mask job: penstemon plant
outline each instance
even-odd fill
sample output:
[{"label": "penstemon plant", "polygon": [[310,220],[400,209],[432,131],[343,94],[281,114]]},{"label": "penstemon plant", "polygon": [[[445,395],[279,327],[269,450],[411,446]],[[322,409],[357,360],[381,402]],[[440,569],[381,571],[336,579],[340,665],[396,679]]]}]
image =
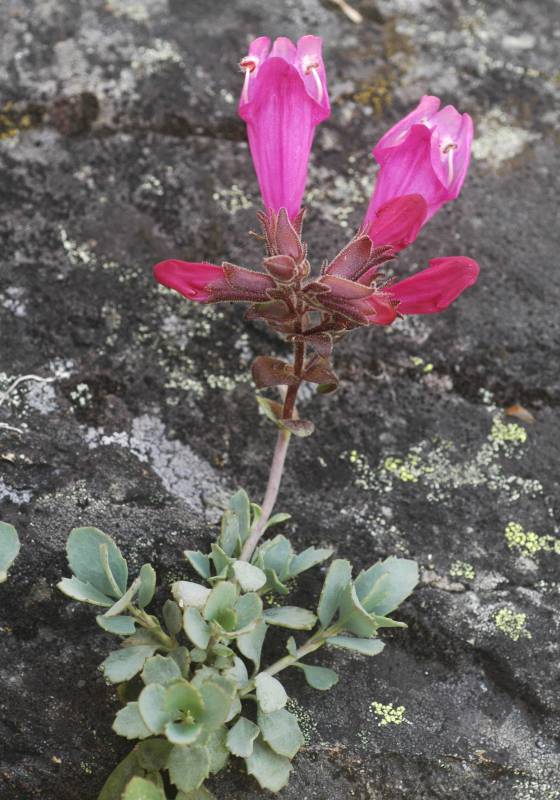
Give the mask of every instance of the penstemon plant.
[{"label": "penstemon plant", "polygon": [[[245,77],[238,111],[247,124],[249,142],[265,209],[259,216],[265,250],[262,272],[229,263],[218,265],[167,260],[154,267],[155,279],[191,300],[204,303],[241,302],[249,305],[245,318],[262,321],[293,345],[293,361],[261,355],[252,363],[252,375],[258,391],[279,388],[278,400],[259,393],[256,400],[279,431],[262,506],[251,502],[242,488],[231,497],[217,538],[207,553],[189,550],[183,555],[199,579],[174,582],[160,618],[148,611],[156,589],[156,572],[146,563],[129,586],[127,562],[111,538],[96,528],[77,528],[69,536],[67,551],[72,577],[63,579],[58,586],[69,597],[107,609],[95,618],[102,629],[119,637],[121,645],[101,664],[106,680],[117,685],[122,707],[115,716],[114,732],[138,743],[107,779],[98,800],[165,800],[171,791],[176,800],[206,800],[213,796],[204,784],[207,778],[223,769],[231,757],[240,758],[262,788],[276,793],[288,782],[292,760],[304,741],[296,718],[286,707],[288,696],[278,676],[287,668],[298,668],[312,687],[325,692],[339,680],[334,670],[311,663],[307,658],[325,645],[371,656],[383,651],[379,629],[406,626],[389,616],[413,590],[419,578],[416,562],[391,556],[362,571],[353,579],[351,562],[338,558],[329,565],[316,610],[282,604],[300,575],[330,559],[333,551],[311,547],[297,554],[284,534],[261,542],[264,534],[290,517],[274,511],[290,439],[313,434],[313,422],[299,417],[295,403],[302,383],[312,383],[323,393],[335,392],[338,383],[332,362],[333,346],[351,330],[368,325],[391,325],[399,316],[441,312],[478,278],[478,264],[462,255],[431,260],[429,268],[396,283],[379,269],[414,241],[424,223],[445,203],[457,197],[467,174],[473,130],[471,118],[429,96],[383,136],[373,151],[380,166],[375,189],[361,228],[339,253],[314,275],[302,235],[304,211],[301,207],[314,128],[331,113],[319,37],[303,36],[296,45],[287,39],[256,38],[240,65]],[[285,656],[263,668],[260,664],[269,627],[289,629]]]}]

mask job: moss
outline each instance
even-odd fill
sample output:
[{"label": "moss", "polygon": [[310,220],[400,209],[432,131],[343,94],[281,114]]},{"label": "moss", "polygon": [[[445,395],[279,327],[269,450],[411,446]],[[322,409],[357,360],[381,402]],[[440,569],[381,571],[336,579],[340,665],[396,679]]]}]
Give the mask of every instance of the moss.
[{"label": "moss", "polygon": [[526,629],[526,614],[522,613],[516,613],[508,608],[502,608],[495,614],[494,621],[497,629],[514,641],[519,641],[520,638],[532,639],[532,634]]}]

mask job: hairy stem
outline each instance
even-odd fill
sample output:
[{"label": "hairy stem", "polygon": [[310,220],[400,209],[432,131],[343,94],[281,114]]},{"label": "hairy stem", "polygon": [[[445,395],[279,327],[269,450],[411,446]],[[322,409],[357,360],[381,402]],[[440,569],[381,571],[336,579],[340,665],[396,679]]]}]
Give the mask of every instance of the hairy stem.
[{"label": "hairy stem", "polygon": [[[262,504],[262,514],[255,524],[249,536],[244,545],[239,560],[250,561],[256,547],[265,530],[266,526],[271,515],[278,495],[284,468],[291,433],[281,428],[278,433],[277,441],[270,469],[266,491]],[[294,373],[298,379],[298,383],[288,387],[283,407],[282,419],[290,419],[294,416],[296,398],[300,386],[305,357],[305,343],[297,340],[294,344]]]}]

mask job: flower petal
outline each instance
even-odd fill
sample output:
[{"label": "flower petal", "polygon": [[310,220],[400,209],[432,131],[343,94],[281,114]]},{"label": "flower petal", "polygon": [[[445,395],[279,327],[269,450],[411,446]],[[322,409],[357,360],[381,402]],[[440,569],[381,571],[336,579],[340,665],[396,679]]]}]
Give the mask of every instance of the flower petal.
[{"label": "flower petal", "polygon": [[393,285],[387,290],[392,298],[399,301],[398,312],[402,314],[423,314],[436,313],[444,310],[455,300],[459,297],[464,290],[476,282],[479,272],[479,266],[475,261],[467,257],[456,256],[435,259],[431,259],[429,267],[410,277]]},{"label": "flower petal", "polygon": [[373,154],[379,164],[383,164],[387,156],[392,148],[402,143],[412,126],[418,124],[427,124],[438,110],[440,105],[440,99],[434,96],[425,95],[421,99],[417,107],[397,123],[387,132],[383,136],[379,141],[373,150]]},{"label": "flower petal", "polygon": [[163,285],[175,290],[191,300],[199,302],[206,302],[211,297],[210,286],[227,287],[223,267],[207,263],[195,262],[186,262],[172,259],[158,263],[153,269],[156,280]]},{"label": "flower petal", "polygon": [[431,158],[431,142],[432,132],[425,124],[414,124],[402,144],[387,151],[378,174],[373,195],[366,214],[366,220],[372,220],[381,206],[397,197],[412,194],[419,194],[425,199],[428,209],[426,221],[449,199],[449,194],[434,171]]},{"label": "flower petal", "polygon": [[319,63],[319,67],[304,68],[307,49],[317,51],[317,43],[303,42],[302,47],[304,62],[301,61],[295,46],[288,39],[276,39],[271,53],[257,71],[247,72],[244,88],[239,106],[239,114],[246,121],[250,148],[265,208],[278,212],[283,206],[292,220],[299,212],[306,182],[308,161],[315,128],[330,112],[325,84],[323,92],[324,67],[316,59],[309,63]]},{"label": "flower petal", "polygon": [[408,194],[389,201],[378,208],[371,220],[366,217],[366,221],[369,225],[367,232],[376,247],[383,245],[390,245],[398,252],[412,243],[417,236],[425,220],[427,213],[427,203],[420,194]]}]

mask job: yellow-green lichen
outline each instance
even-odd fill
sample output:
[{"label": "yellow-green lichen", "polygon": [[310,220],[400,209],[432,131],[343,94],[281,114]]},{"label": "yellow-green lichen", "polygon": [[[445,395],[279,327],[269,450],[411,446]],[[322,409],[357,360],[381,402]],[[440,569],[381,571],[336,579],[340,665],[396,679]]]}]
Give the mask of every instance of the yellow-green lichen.
[{"label": "yellow-green lichen", "polygon": [[473,581],[475,578],[475,569],[471,564],[456,559],[451,565],[449,571],[449,575],[452,577],[462,578],[468,581]]},{"label": "yellow-green lichen", "polygon": [[495,413],[492,419],[492,427],[487,439],[473,454],[464,459],[461,447],[453,442],[435,437],[431,440],[425,440],[414,446],[401,457],[394,455],[385,457],[377,468],[371,467],[366,455],[355,450],[343,452],[340,457],[349,461],[356,474],[355,485],[368,491],[392,492],[396,481],[408,483],[422,483],[426,488],[425,496],[428,502],[441,502],[449,499],[453,490],[485,486],[491,491],[504,493],[511,502],[517,501],[522,495],[531,496],[541,495],[544,489],[539,481],[503,473],[502,458],[511,459],[521,457],[521,448],[526,438],[526,431],[518,425],[504,423],[501,413]]},{"label": "yellow-green lichen", "polygon": [[560,539],[551,535],[540,535],[533,531],[525,531],[521,524],[512,521],[506,526],[504,534],[507,544],[510,550],[516,550],[525,556],[532,557],[541,552],[554,552],[560,555]]},{"label": "yellow-green lichen", "polygon": [[399,706],[395,707],[393,703],[385,704],[375,701],[371,702],[371,708],[378,720],[378,726],[381,727],[391,724],[398,725],[402,724],[405,720],[404,716],[405,710],[405,706]]},{"label": "yellow-green lichen", "polygon": [[518,641],[522,638],[532,639],[532,634],[526,629],[526,614],[521,612],[517,613],[508,608],[502,608],[495,615],[494,620],[496,628],[514,641]]},{"label": "yellow-green lichen", "polygon": [[493,420],[492,429],[490,435],[491,440],[498,443],[514,442],[517,443],[524,443],[527,438],[527,431],[520,425],[516,423],[507,423],[497,414]]}]

